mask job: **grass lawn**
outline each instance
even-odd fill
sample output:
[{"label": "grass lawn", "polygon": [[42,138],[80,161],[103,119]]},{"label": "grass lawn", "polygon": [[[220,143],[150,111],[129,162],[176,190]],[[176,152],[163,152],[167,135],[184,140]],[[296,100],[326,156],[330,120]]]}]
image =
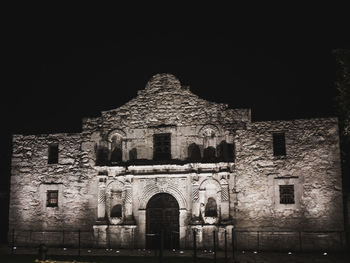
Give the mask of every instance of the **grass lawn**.
[{"label": "grass lawn", "polygon": [[[159,263],[159,257],[125,256],[83,256],[79,257],[75,256],[49,256],[47,262],[50,263],[56,262],[57,263],[66,263],[75,261],[77,263],[82,262],[111,263]],[[20,263],[27,263],[29,262],[33,263],[37,262],[38,263],[42,261],[34,261],[38,257],[35,255],[0,255],[0,262],[3,263],[11,262]],[[163,260],[164,263],[173,263],[177,262],[186,263],[192,263],[193,259],[190,257],[164,257]],[[213,259],[205,258],[197,258],[197,263],[206,263],[213,262]],[[225,259],[217,259],[217,263],[223,263]]]}]

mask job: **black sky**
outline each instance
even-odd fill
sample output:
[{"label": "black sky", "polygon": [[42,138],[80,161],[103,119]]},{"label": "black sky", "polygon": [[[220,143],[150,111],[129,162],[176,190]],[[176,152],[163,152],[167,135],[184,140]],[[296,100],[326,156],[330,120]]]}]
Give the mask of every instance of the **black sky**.
[{"label": "black sky", "polygon": [[[235,108],[252,108],[252,120],[286,119],[335,116],[334,101],[335,62],[332,53],[332,49],[348,47],[346,25],[336,19],[332,22],[309,19],[305,20],[293,15],[282,21],[283,13],[278,19],[266,21],[259,19],[251,20],[232,21],[230,17],[219,21],[213,17],[203,16],[199,19],[191,13],[184,17],[179,14],[170,23],[166,13],[152,19],[147,16],[137,18],[125,16],[117,20],[112,19],[100,21],[92,12],[81,16],[76,9],[69,14],[45,12],[28,13],[24,10],[13,13],[6,26],[4,37],[6,47],[3,51],[5,67],[0,109],[3,114],[1,144],[1,174],[5,177],[0,189],[7,189],[11,151],[11,135],[15,133],[29,134],[63,132],[80,132],[81,117],[97,116],[101,110],[108,110],[120,106],[135,96],[138,90],[143,89],[149,78],[156,73],[169,72],[176,76],[196,94],[207,100],[226,103]],[[327,13],[318,17],[327,18]]]}]

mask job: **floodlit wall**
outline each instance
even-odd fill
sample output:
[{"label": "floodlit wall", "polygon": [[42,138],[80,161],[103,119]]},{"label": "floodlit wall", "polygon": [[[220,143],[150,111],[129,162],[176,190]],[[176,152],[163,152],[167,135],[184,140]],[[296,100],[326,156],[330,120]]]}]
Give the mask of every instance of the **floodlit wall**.
[{"label": "floodlit wall", "polygon": [[[146,204],[155,193],[169,193],[179,202],[179,235],[181,247],[192,247],[192,230],[197,230],[199,248],[210,247],[214,229],[218,236],[219,247],[223,249],[224,235],[226,229],[228,241],[232,242],[232,228],[235,234],[237,248],[247,249],[274,249],[277,242],[281,248],[289,249],[303,241],[304,249],[316,249],[322,247],[342,248],[343,214],[338,126],[336,118],[323,118],[304,120],[252,122],[249,109],[230,109],[227,105],[206,101],[191,93],[188,87],[183,87],[175,77],[169,74],[158,74],[151,78],[144,90],[140,90],[135,98],[117,109],[102,112],[100,117],[84,119],[82,132],[74,134],[13,135],[13,146],[10,206],[9,241],[15,228],[17,244],[36,244],[44,242],[54,245],[77,245],[76,236],[79,229],[85,246],[145,247],[146,241]],[[156,134],[169,134],[170,160],[154,160]],[[217,204],[217,217],[204,216],[206,204],[213,198]],[[287,185],[292,190],[293,202],[281,203],[281,187]],[[283,134],[283,152],[277,156],[274,152],[274,134]],[[48,194],[51,190],[58,193],[57,206],[48,206]],[[50,145],[58,145],[58,159],[52,163],[49,158]],[[121,217],[111,217],[111,209],[118,203],[121,207]],[[311,234],[304,231],[313,231],[320,234]]]}]

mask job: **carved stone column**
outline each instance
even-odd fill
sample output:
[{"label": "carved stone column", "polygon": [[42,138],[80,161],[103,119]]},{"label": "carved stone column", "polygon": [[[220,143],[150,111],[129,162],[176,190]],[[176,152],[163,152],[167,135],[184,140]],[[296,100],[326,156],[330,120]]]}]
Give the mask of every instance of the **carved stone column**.
[{"label": "carved stone column", "polygon": [[200,210],[199,193],[199,185],[197,184],[193,184],[192,187],[192,213],[193,217],[198,218],[200,215]]},{"label": "carved stone column", "polygon": [[131,184],[127,184],[125,187],[125,218],[127,223],[131,223],[132,219],[133,221],[132,208],[132,186]]},{"label": "carved stone column", "polygon": [[221,219],[224,220],[228,220],[229,218],[229,191],[228,184],[223,184],[221,187]]},{"label": "carved stone column", "polygon": [[97,216],[99,220],[101,220],[105,219],[106,211],[106,179],[103,175],[103,177],[99,176],[98,191],[98,199]]},{"label": "carved stone column", "polygon": [[144,209],[138,211],[138,233],[137,238],[138,236],[136,243],[137,243],[138,247],[145,248],[146,246],[146,210]]},{"label": "carved stone column", "polygon": [[179,231],[180,243],[180,248],[185,248],[186,240],[186,235],[187,221],[186,223],[187,215],[187,210],[185,209],[180,209],[179,213],[179,223],[180,227]]},{"label": "carved stone column", "polygon": [[[198,213],[202,212],[201,211],[201,204],[203,204],[204,206],[205,202],[205,190],[203,189],[199,189],[199,211]],[[202,216],[204,216],[203,214]]]}]

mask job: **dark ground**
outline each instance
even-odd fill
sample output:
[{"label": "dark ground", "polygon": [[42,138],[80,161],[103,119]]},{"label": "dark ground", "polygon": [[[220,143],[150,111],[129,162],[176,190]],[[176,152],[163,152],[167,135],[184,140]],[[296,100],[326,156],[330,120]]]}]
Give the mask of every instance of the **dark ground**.
[{"label": "dark ground", "polygon": [[[56,263],[63,262],[74,262],[116,262],[121,263],[126,262],[130,263],[137,262],[159,262],[159,251],[156,256],[154,251],[135,249],[134,250],[120,249],[107,250],[103,249],[81,249],[81,256],[78,255],[78,249],[67,248],[66,250],[59,248],[49,248],[47,259],[52,260],[48,262],[56,261]],[[254,253],[254,251],[235,251],[235,262],[246,263],[277,263],[281,262],[286,263],[296,262],[300,263],[319,262],[332,262],[336,263],[349,262],[350,254],[342,252],[328,252],[324,251],[308,253],[294,253],[288,254],[288,252],[260,252]],[[14,251],[14,255],[11,255],[11,248],[4,246],[0,250],[0,262],[34,262],[38,258],[37,249],[31,248],[18,248]],[[193,251],[189,250],[171,251],[165,250],[163,262],[183,262],[181,263],[193,262]],[[197,250],[197,263],[206,262],[214,262],[214,256],[212,251],[207,251]],[[223,251],[217,251],[217,263],[225,262],[225,255]],[[232,252],[228,252],[228,258],[227,262],[232,262]]]}]

